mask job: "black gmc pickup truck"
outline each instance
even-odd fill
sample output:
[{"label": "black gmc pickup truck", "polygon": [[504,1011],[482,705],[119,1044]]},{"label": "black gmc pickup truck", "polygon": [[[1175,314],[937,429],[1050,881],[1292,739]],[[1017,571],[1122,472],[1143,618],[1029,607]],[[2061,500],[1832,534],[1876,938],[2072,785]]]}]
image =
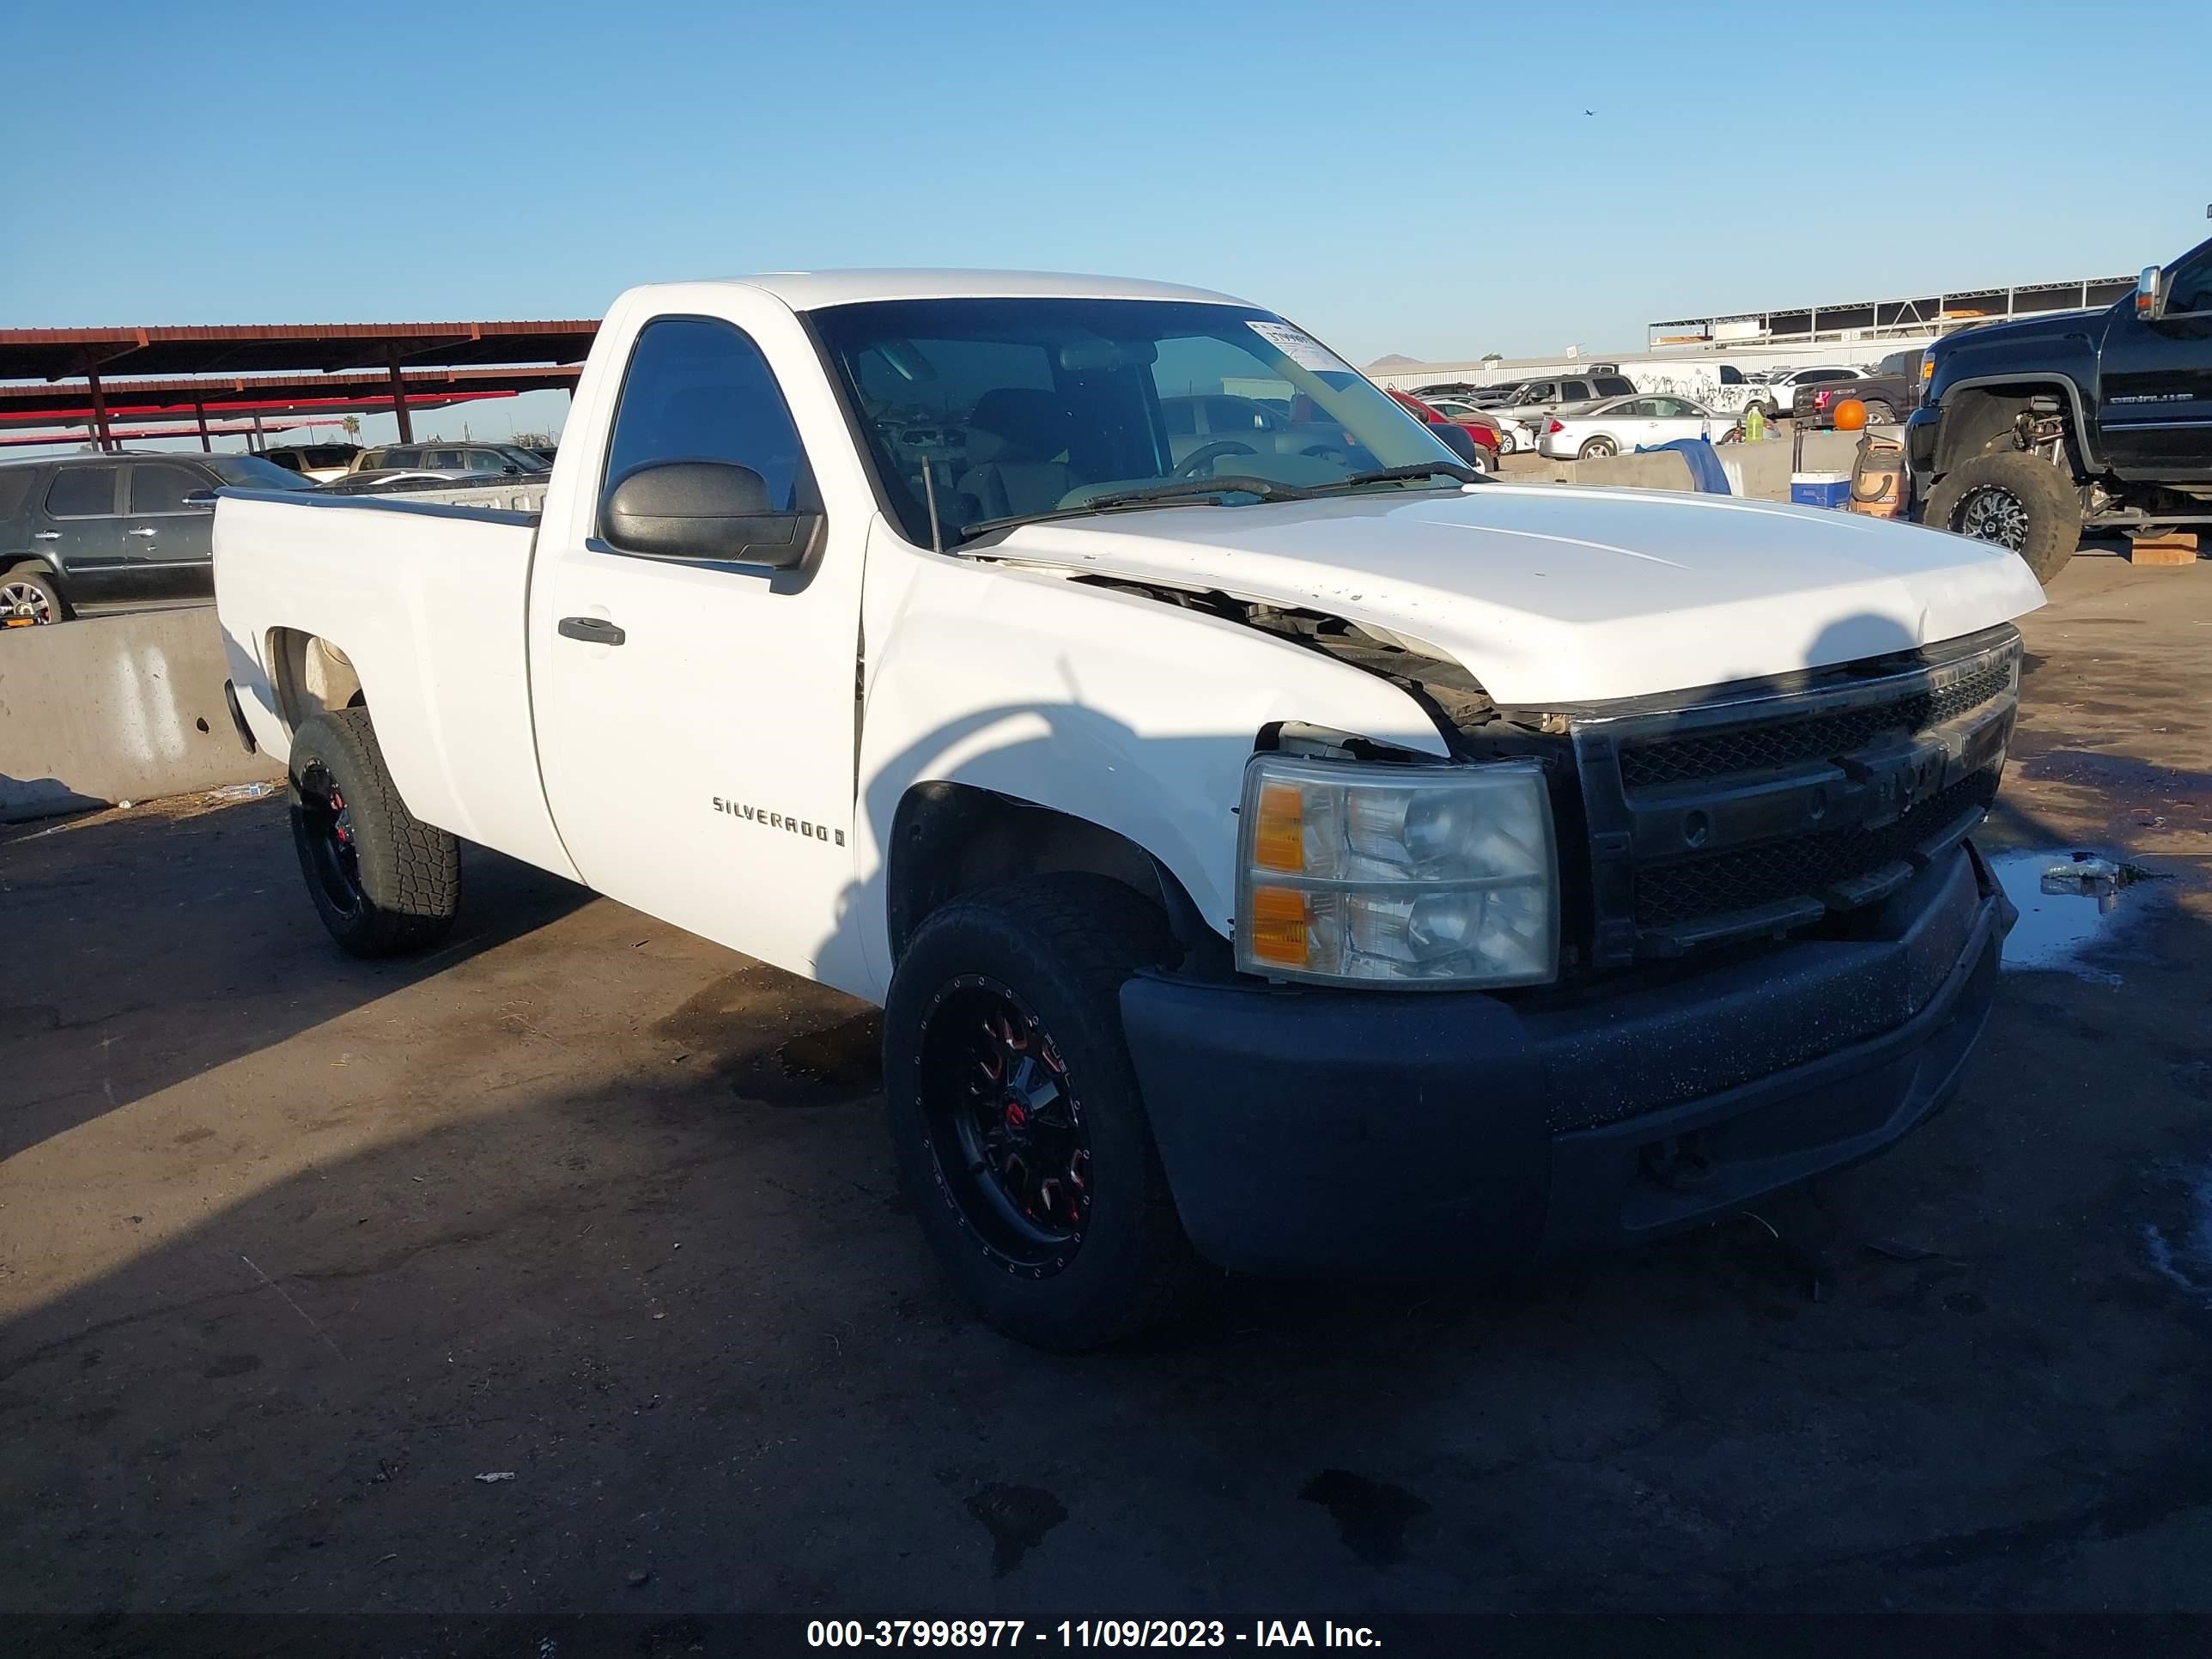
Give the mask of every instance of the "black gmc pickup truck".
[{"label": "black gmc pickup truck", "polygon": [[2166,269],[2145,268],[2135,291],[2103,313],[2075,312],[1975,328],[1938,341],[1923,402],[1906,424],[1907,455],[1921,521],[2011,547],[2046,584],[2069,559],[2085,527],[2139,532],[2212,523],[2212,241],[2204,242]]}]

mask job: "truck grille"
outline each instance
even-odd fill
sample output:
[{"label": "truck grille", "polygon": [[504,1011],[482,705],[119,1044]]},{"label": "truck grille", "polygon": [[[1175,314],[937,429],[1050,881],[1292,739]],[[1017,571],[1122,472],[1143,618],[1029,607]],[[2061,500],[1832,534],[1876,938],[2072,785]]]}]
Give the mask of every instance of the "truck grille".
[{"label": "truck grille", "polygon": [[1864,747],[1887,734],[1917,735],[1970,713],[2013,692],[2014,664],[2010,659],[1989,663],[1938,690],[1924,686],[1867,707],[1827,714],[1807,713],[1794,719],[1786,716],[1702,736],[1653,738],[1623,746],[1620,759],[1623,784],[1632,791],[1738,773],[1751,773],[1826,759]]},{"label": "truck grille", "polygon": [[1665,927],[1741,911],[1764,908],[1802,895],[1820,898],[1826,908],[1849,908],[1826,896],[1842,884],[1899,864],[1911,867],[1913,853],[1932,836],[1954,829],[1967,811],[1985,812],[1996,796],[1998,769],[1990,767],[1942,790],[1905,817],[1875,830],[1857,826],[1638,867],[1635,880],[1635,917],[1643,927]]},{"label": "truck grille", "polygon": [[1609,966],[1795,927],[1876,902],[1970,833],[1994,799],[2017,706],[2019,635],[2006,626],[1929,653],[1904,653],[1793,684],[1725,687],[1676,707],[1640,702],[1570,716],[1591,850],[1592,963]]}]

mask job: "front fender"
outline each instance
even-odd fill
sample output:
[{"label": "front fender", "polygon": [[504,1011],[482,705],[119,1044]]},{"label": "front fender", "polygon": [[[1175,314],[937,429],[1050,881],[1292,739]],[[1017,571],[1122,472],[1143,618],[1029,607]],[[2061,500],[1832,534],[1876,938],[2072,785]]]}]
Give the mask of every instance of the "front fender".
[{"label": "front fender", "polygon": [[900,802],[916,784],[945,781],[974,786],[1091,821],[1146,848],[1182,883],[1203,921],[1226,938],[1233,923],[1237,815],[1244,766],[1263,727],[1289,720],[1328,726],[1424,753],[1444,755],[1445,744],[1429,715],[1403,690],[1373,675],[1234,622],[1146,597],[1006,566],[908,551],[901,544],[880,554],[872,548],[855,854],[864,946],[871,969],[886,987],[890,977],[885,846]]}]

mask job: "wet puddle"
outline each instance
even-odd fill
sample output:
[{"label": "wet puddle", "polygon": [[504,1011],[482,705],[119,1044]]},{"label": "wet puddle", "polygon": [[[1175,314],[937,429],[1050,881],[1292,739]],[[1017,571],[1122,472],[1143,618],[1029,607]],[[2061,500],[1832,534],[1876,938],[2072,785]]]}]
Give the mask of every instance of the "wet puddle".
[{"label": "wet puddle", "polygon": [[2120,975],[2082,959],[2094,948],[2109,942],[2128,921],[2134,908],[2124,896],[2130,887],[2152,875],[2141,866],[2087,850],[2010,852],[1989,860],[2006,894],[2021,915],[2003,948],[2004,968],[2054,969],[2102,984],[2120,985]]}]

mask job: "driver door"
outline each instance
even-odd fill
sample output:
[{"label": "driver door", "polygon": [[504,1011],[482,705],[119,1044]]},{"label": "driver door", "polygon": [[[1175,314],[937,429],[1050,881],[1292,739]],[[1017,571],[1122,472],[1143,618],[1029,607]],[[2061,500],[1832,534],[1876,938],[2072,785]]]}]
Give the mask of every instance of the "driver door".
[{"label": "driver door", "polygon": [[600,534],[602,501],[611,485],[637,466],[673,460],[721,460],[757,473],[778,512],[821,506],[811,457],[851,443],[819,372],[794,387],[781,385],[761,341],[774,340],[776,361],[811,362],[814,349],[789,310],[755,290],[703,285],[656,293],[655,305],[695,297],[690,309],[611,316],[601,335],[612,384],[580,386],[578,412],[592,411],[563,444],[587,469],[560,482],[540,525],[527,605],[532,693],[545,795],[559,835],[578,870],[594,890],[738,951],[852,990],[868,983],[840,923],[851,898],[856,724],[855,685],[861,570],[869,515],[849,506],[830,512],[811,559],[794,569],[617,550]]},{"label": "driver door", "polygon": [[2106,331],[2100,378],[2098,417],[2106,459],[2123,476],[2134,473],[2169,480],[2212,480],[2212,245],[2207,245],[2166,273],[2165,313],[2154,322],[2137,318],[2132,295],[2122,300]]}]

